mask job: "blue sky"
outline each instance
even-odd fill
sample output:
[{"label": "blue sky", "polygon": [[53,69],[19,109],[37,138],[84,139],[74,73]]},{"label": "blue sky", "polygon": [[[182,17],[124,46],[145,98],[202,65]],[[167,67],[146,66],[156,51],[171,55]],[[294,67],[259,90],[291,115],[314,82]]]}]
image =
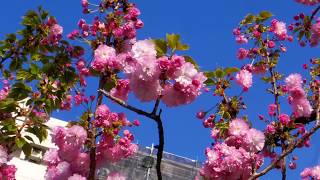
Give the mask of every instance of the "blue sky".
[{"label": "blue sky", "polygon": [[[312,8],[300,5],[291,0],[261,0],[257,1],[249,0],[221,1],[205,0],[201,1],[163,0],[135,0],[142,13],[141,17],[146,26],[137,33],[139,39],[164,37],[166,33],[177,33],[181,34],[183,42],[189,44],[191,48],[187,53],[196,59],[202,70],[211,70],[217,67],[238,66],[244,64],[236,59],[235,54],[239,47],[234,41],[232,30],[247,13],[257,13],[263,10],[270,10],[277,19],[287,22],[291,22],[294,15],[300,12],[311,12]],[[211,143],[209,130],[203,128],[202,123],[195,118],[195,113],[201,109],[206,109],[215,104],[218,100],[209,93],[201,95],[192,105],[173,108],[164,107],[163,116],[165,131],[165,150],[169,152],[195,159],[204,160],[204,149]],[[34,9],[41,5],[57,18],[59,23],[64,27],[65,34],[72,31],[76,26],[78,19],[83,17],[81,11],[80,0],[27,0],[11,0],[1,2],[0,13],[1,26],[0,33],[1,39],[5,34],[17,31],[20,27],[21,16],[29,9]],[[267,105],[273,102],[272,97],[264,93],[266,86],[256,77],[253,88],[243,96],[249,109],[242,114],[248,114],[250,119],[258,129],[264,125],[258,120],[257,114],[267,114]],[[286,75],[295,72],[305,74],[305,71],[301,68],[303,63],[318,55],[318,48],[301,48],[295,43],[288,45],[288,52],[281,58],[279,68]],[[320,145],[319,140],[320,136],[318,132],[312,139],[312,148],[297,150],[294,154],[299,156],[297,171],[289,171],[287,179],[299,179],[299,174],[304,167],[318,164]],[[138,118],[141,122],[141,127],[133,129],[138,143],[144,146],[149,146],[157,141],[156,125],[149,120],[129,112],[128,117],[132,120]],[[76,109],[70,112],[54,113],[55,117],[66,120],[76,120],[80,115],[80,109]],[[140,103],[131,96],[129,103],[151,111],[151,104]],[[115,112],[126,111],[113,103],[106,102]],[[271,179],[275,176],[279,177],[279,171],[275,171],[260,179]],[[92,79],[88,82],[94,84],[90,87],[98,86],[96,80]],[[96,88],[90,88],[87,93],[95,93]],[[241,90],[235,88],[234,92],[238,94]],[[290,112],[286,107],[283,112]]]}]

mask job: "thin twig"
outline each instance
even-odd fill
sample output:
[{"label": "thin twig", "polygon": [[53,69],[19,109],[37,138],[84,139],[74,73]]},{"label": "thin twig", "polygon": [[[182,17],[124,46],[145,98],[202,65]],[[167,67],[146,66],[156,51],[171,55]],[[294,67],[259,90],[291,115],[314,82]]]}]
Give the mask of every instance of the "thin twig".
[{"label": "thin twig", "polygon": [[146,116],[147,117],[151,119],[157,123],[158,133],[159,137],[159,141],[157,155],[157,159],[156,166],[157,176],[158,180],[162,180],[161,165],[163,152],[164,150],[164,130],[161,118],[162,109],[161,108],[158,114],[156,114],[159,104],[160,100],[160,97],[156,102],[153,110],[151,113],[145,112],[147,111],[142,110],[130,105],[118,98],[114,97],[109,93],[106,91],[102,89],[97,90],[100,92],[108,98],[123,107],[140,115]]},{"label": "thin twig", "polygon": [[320,127],[320,125],[317,125],[313,128],[307,133],[298,140],[293,142],[287,149],[287,150],[282,153],[279,157],[263,170],[262,171],[251,176],[249,180],[253,180],[258,178],[258,177],[262,176],[274,168],[278,163],[279,162],[285,157],[289,154],[292,153],[295,148],[297,148],[298,145],[302,143],[308,138],[316,132]]},{"label": "thin twig", "polygon": [[121,106],[134,112],[140,115],[142,115],[152,119],[155,120],[156,116],[156,115],[151,114],[153,113],[149,113],[147,112],[130,105],[118,98],[114,97],[109,93],[106,91],[102,89],[97,90],[101,92],[102,92],[103,96],[104,95],[111,100],[115,102]]}]

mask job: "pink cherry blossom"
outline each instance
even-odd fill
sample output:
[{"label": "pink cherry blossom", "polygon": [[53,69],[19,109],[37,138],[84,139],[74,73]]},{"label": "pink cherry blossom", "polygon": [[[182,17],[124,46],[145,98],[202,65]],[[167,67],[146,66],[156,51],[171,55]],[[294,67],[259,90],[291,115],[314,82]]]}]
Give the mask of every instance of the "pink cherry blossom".
[{"label": "pink cherry blossom", "polygon": [[289,126],[288,125],[290,122],[290,118],[287,114],[281,113],[283,114],[280,114],[278,118],[281,124],[285,126]]},{"label": "pink cherry blossom", "polygon": [[56,36],[61,35],[63,32],[63,27],[57,24],[55,24],[51,27],[50,28],[50,34]]},{"label": "pink cherry blossom", "polygon": [[265,132],[269,134],[275,134],[276,130],[275,126],[275,122],[271,122],[271,123],[267,125]]},{"label": "pink cherry blossom", "polygon": [[276,36],[277,37],[281,40],[285,40],[287,37],[287,33],[286,24],[283,22],[279,21],[275,19],[273,19],[271,23],[270,31],[273,32]]},{"label": "pink cherry blossom", "polygon": [[6,180],[16,180],[15,175],[15,174],[17,170],[17,168],[13,165],[4,165],[1,167],[0,178],[4,178]]},{"label": "pink cherry blossom", "polygon": [[246,138],[248,142],[250,148],[249,149],[255,152],[260,151],[263,149],[265,141],[265,137],[263,133],[262,132],[257,130],[253,128],[252,128],[247,132],[246,137]]},{"label": "pink cherry blossom", "polygon": [[91,65],[94,70],[101,72],[108,68],[116,68],[120,65],[117,64],[116,57],[116,52],[114,48],[106,45],[100,45],[94,52],[94,59]]},{"label": "pink cherry blossom", "polygon": [[247,122],[246,123],[243,119],[237,118],[235,119],[230,122],[229,129],[228,131],[230,135],[239,136],[245,135],[248,131],[249,130],[249,126]]},{"label": "pink cherry blossom", "polygon": [[287,77],[286,77],[285,81],[286,85],[289,90],[294,88],[297,87],[301,87],[302,83],[303,83],[302,78],[300,74],[291,74]]},{"label": "pink cherry blossom", "polygon": [[69,179],[67,178],[71,175],[70,164],[68,162],[62,161],[64,162],[60,162],[57,166],[52,166],[48,167],[48,168],[45,175],[45,179],[48,180],[54,180]]},{"label": "pink cherry blossom", "polygon": [[306,168],[302,171],[300,175],[303,180],[308,180],[310,178],[315,180],[319,180],[320,178],[320,165],[310,168]]},{"label": "pink cherry blossom", "polygon": [[240,35],[236,36],[236,42],[240,44],[244,44],[248,43],[248,39],[243,35]]},{"label": "pink cherry blossom", "polygon": [[249,71],[245,70],[241,70],[236,76],[236,82],[240,85],[241,85],[244,91],[247,91],[252,85],[252,75]]},{"label": "pink cherry blossom", "polygon": [[239,60],[243,60],[243,59],[247,58],[247,57],[249,53],[249,51],[243,48],[240,48],[237,53],[237,57]]},{"label": "pink cherry blossom", "polygon": [[311,28],[311,34],[310,45],[314,47],[315,46],[317,46],[320,40],[320,19],[317,19],[316,23],[313,24]]},{"label": "pink cherry blossom", "polygon": [[124,101],[127,101],[129,92],[130,90],[129,84],[129,80],[127,79],[121,79],[117,81],[116,87],[112,88],[110,92],[111,95],[120,99]]},{"label": "pink cherry blossom", "polygon": [[61,163],[61,159],[60,159],[58,154],[58,150],[53,148],[54,149],[49,149],[44,155],[43,160],[46,165],[51,166],[56,166],[60,161]]}]

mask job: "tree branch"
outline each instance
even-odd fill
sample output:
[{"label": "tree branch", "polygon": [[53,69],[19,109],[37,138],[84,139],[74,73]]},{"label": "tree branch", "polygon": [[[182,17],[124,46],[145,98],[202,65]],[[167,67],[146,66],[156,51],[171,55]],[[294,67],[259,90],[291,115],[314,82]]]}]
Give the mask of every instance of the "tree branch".
[{"label": "tree branch", "polygon": [[311,129],[311,130],[298,140],[293,142],[293,144],[292,144],[288,147],[286,151],[282,152],[282,154],[274,161],[267,167],[263,170],[260,172],[255,174],[250,177],[250,180],[253,180],[261,176],[262,176],[274,168],[278,162],[279,162],[285,157],[289,154],[292,153],[295,148],[297,148],[298,145],[302,143],[308,138],[312,135],[320,128],[320,124],[317,125]]},{"label": "tree branch", "polygon": [[105,96],[111,100],[115,102],[121,106],[136,113],[140,115],[142,115],[154,120],[156,119],[156,115],[151,114],[153,113],[149,113],[147,112],[130,105],[118,98],[114,97],[109,93],[106,91],[102,89],[97,90],[102,93]]},{"label": "tree branch", "polygon": [[111,100],[115,102],[121,106],[140,115],[142,115],[149,118],[153,120],[157,123],[158,132],[159,140],[157,155],[156,169],[157,173],[158,180],[162,180],[161,165],[163,152],[164,150],[164,130],[161,118],[162,109],[160,109],[159,114],[156,114],[160,101],[160,97],[157,99],[154,107],[152,112],[151,113],[145,112],[147,111],[142,110],[130,105],[118,98],[114,97],[109,93],[106,91],[102,89],[99,89],[98,91]]}]

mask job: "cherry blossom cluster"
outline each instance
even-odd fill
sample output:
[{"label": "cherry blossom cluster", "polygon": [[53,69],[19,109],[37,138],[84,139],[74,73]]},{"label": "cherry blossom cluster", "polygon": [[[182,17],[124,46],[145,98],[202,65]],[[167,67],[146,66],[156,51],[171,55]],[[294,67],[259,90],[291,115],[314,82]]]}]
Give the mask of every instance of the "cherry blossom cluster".
[{"label": "cherry blossom cluster", "polygon": [[0,179],[13,180],[15,180],[15,174],[17,169],[16,168],[14,165],[8,165],[9,156],[7,152],[6,148],[0,145]]},{"label": "cherry blossom cluster", "polygon": [[62,38],[63,28],[63,27],[58,24],[56,20],[57,19],[50,17],[45,26],[45,28],[47,28],[49,29],[49,33],[47,38],[45,38],[40,42],[44,45],[50,44],[54,45],[58,44],[59,40]]},{"label": "cherry blossom cluster", "polygon": [[51,149],[46,152],[44,156],[44,161],[47,166],[47,170],[45,175],[45,179],[50,180],[67,179],[73,176],[86,177],[89,171],[89,163],[90,161],[89,154],[85,152],[84,145],[87,139],[87,132],[82,126],[75,125],[69,128],[57,127],[53,129],[52,137],[52,141],[58,146],[58,149]]},{"label": "cherry blossom cluster", "polygon": [[318,19],[317,19],[315,23],[312,25],[311,30],[311,34],[310,45],[314,47],[317,46],[320,40],[320,18]]},{"label": "cherry blossom cluster", "polygon": [[305,168],[300,174],[300,175],[302,179],[303,180],[310,180],[308,179],[316,180],[320,180],[320,165],[310,168]]},{"label": "cherry blossom cluster", "polygon": [[[140,9],[136,8],[134,4],[131,4],[127,2],[123,2],[121,5],[120,2],[112,1],[101,1],[100,8],[99,12],[102,9],[106,11],[112,9],[106,17],[107,22],[105,22],[97,16],[93,20],[92,24],[88,24],[83,18],[78,22],[79,30],[75,30],[68,35],[68,38],[72,39],[81,38],[85,39],[90,36],[97,37],[100,35],[106,37],[110,35],[110,33],[117,39],[134,39],[136,36],[136,30],[142,28],[144,25],[141,19],[137,18],[140,14]],[[83,11],[85,13],[89,13],[94,11],[88,8],[90,4],[86,1],[82,1]]]},{"label": "cherry blossom cluster", "polygon": [[[271,22],[270,26],[265,26],[261,24],[258,23],[248,27],[249,26],[240,26],[240,27],[233,30],[233,33],[238,44],[248,44],[250,39],[251,39],[258,42],[262,46],[267,47],[269,52],[275,51],[278,49],[282,52],[286,52],[286,47],[281,43],[286,40],[291,41],[293,40],[293,37],[288,35],[287,32],[287,28],[285,23],[274,18]],[[243,60],[247,58],[256,59],[261,55],[262,55],[259,49],[260,48],[253,48],[247,49],[243,48],[239,48],[238,52],[237,53],[237,57],[239,60]],[[267,36],[266,33],[269,33],[267,32],[272,33]],[[279,47],[277,47],[277,43],[280,43]]]},{"label": "cherry blossom cluster", "polygon": [[265,135],[260,131],[249,127],[248,123],[242,119],[236,118],[230,122],[228,130],[224,142],[219,142],[218,139],[222,138],[223,134],[219,128],[213,127],[211,136],[217,141],[212,148],[207,148],[206,153],[207,159],[201,171],[201,175],[208,179],[225,179],[231,177],[235,179],[247,179],[251,176],[253,168],[258,169],[263,163],[263,156],[259,152],[263,149],[265,141]]},{"label": "cherry blossom cluster", "polygon": [[[204,86],[204,82],[206,78],[203,73],[198,71],[192,63],[185,61],[183,56],[174,55],[170,58],[165,56],[163,57],[157,58],[157,53],[155,49],[155,43],[151,40],[141,40],[133,44],[131,50],[125,53],[121,53],[117,55],[114,48],[104,45],[100,45],[95,51],[94,61],[92,63],[92,68],[99,72],[103,72],[112,69],[122,69],[128,79],[124,80],[119,80],[116,87],[111,92],[112,94],[121,99],[126,100],[130,90],[134,93],[137,98],[144,102],[155,100],[161,95],[164,103],[168,106],[176,106],[192,102],[201,92],[201,90]],[[144,90],[148,88],[148,92]]]},{"label": "cherry blossom cluster", "polygon": [[[110,111],[106,105],[100,105],[96,110],[94,123],[97,127],[106,129],[105,130],[97,146],[97,161],[98,165],[102,165],[106,162],[116,162],[122,159],[130,156],[137,152],[138,146],[132,143],[134,139],[134,137],[129,130],[124,130],[123,133],[124,137],[120,137],[119,134],[120,128],[133,125],[128,121],[123,113],[118,114]],[[140,125],[136,120],[133,124],[136,125]]]},{"label": "cherry blossom cluster", "polygon": [[290,104],[292,108],[293,113],[295,117],[301,117],[301,116],[305,117],[309,117],[313,109],[312,108],[307,98],[307,96],[302,86],[303,83],[302,78],[300,74],[291,74],[285,79],[286,85],[289,95],[288,99]]},{"label": "cherry blossom cluster", "polygon": [[[84,178],[88,176],[90,158],[86,146],[88,136],[86,130],[82,127],[78,125],[74,125],[68,128],[54,127],[52,135],[52,141],[57,145],[58,149],[51,149],[45,153],[44,161],[48,166],[45,178],[49,180],[62,179],[68,179]],[[123,130],[123,138],[119,134],[122,127],[136,125],[137,127],[140,123],[136,120],[132,123],[128,121],[123,113],[112,113],[106,105],[100,105],[96,110],[93,123],[98,128],[102,128],[103,132],[97,144],[96,157],[96,163],[98,167],[104,166],[106,162],[116,162],[122,159],[130,156],[137,152],[138,148],[137,144],[133,144],[134,137],[129,130]]]}]

